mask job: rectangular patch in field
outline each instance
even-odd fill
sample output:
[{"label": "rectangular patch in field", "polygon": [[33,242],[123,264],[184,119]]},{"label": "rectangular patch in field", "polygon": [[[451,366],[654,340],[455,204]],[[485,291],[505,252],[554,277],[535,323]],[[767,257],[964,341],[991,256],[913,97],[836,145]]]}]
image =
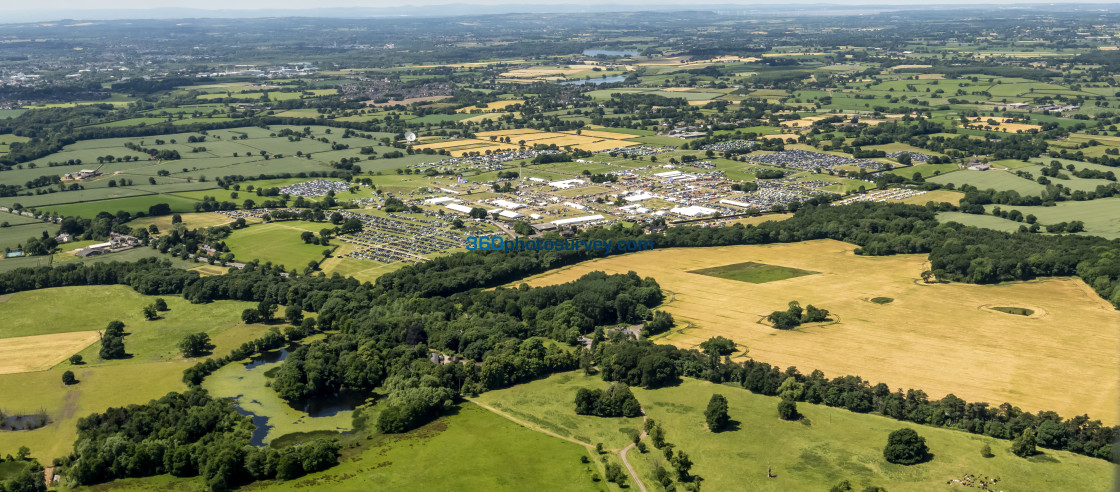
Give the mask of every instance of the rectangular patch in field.
[{"label": "rectangular patch in field", "polygon": [[0,374],[10,374],[46,370],[74,355],[100,339],[97,331],[81,331],[0,339]]}]

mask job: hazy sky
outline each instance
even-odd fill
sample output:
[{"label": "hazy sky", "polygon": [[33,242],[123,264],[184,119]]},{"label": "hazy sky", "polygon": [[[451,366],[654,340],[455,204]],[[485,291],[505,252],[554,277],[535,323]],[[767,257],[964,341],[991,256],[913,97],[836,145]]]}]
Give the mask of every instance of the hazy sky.
[{"label": "hazy sky", "polygon": [[[408,3],[439,4],[463,3],[468,4],[508,4],[515,9],[516,5],[533,4],[570,4],[579,3],[636,5],[640,4],[665,5],[679,3],[674,0],[480,0],[425,0],[418,2],[407,2],[400,0],[195,0],[100,0],[94,3],[87,0],[41,0],[26,2],[11,0],[0,0],[0,11],[58,10],[59,15],[70,9],[90,10],[101,9],[145,9],[169,7],[212,9],[297,9],[341,7],[389,7]],[[933,0],[919,4],[937,4],[1048,3],[1115,3],[1115,0],[1060,0],[1040,1],[1004,0]],[[840,5],[920,5],[911,0],[785,0],[782,3],[814,3]],[[747,5],[753,4],[774,5],[772,0],[701,0],[692,4],[724,4]]]}]

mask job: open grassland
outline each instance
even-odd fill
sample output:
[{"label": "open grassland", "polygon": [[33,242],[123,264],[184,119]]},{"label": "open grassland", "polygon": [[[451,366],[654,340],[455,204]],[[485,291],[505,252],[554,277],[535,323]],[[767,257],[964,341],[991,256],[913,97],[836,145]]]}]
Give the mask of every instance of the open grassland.
[{"label": "open grassland", "polygon": [[45,370],[65,360],[71,356],[99,340],[99,333],[95,331],[63,333],[0,339],[0,374],[5,374]]},{"label": "open grassland", "polygon": [[[182,223],[189,229],[202,228],[225,225],[235,221],[231,217],[221,214],[213,212],[203,212],[201,213],[191,213],[181,214]],[[170,231],[173,227],[171,214],[166,216],[144,217],[130,221],[128,225],[134,228],[147,228],[151,225],[155,224],[161,232]],[[255,221],[258,219],[248,217],[247,221]]]},{"label": "open grassland", "polygon": [[171,195],[145,195],[139,196],[70,204],[39,207],[42,211],[55,212],[64,217],[75,216],[86,218],[92,218],[102,211],[113,213],[120,211],[125,211],[134,214],[141,212],[147,213],[152,206],[162,203],[168,204],[172,212],[191,212],[195,210],[194,206],[198,201]]},{"label": "open grassland", "polygon": [[[597,465],[581,463],[581,455],[592,459],[584,447],[524,428],[473,404],[465,403],[452,413],[420,428],[401,435],[375,435],[358,449],[344,448],[341,462],[338,466],[288,482],[259,482],[252,487],[270,490],[320,490],[364,492],[371,490],[399,490],[432,491],[444,489],[490,491],[595,491],[620,490],[614,487],[608,489],[605,482],[593,482],[590,475]],[[179,479],[165,475],[156,477],[113,481],[112,490],[153,490],[198,491],[207,490],[201,478]]]},{"label": "open grassland", "polygon": [[[749,349],[749,357],[780,366],[798,366],[804,373],[818,368],[831,377],[852,374],[896,388],[921,388],[936,399],[950,392],[969,401],[1009,402],[1027,410],[1052,410],[1066,416],[1085,413],[1111,424],[1119,420],[1120,385],[1115,378],[1120,362],[1120,314],[1079,279],[1061,278],[997,285],[925,284],[917,277],[929,265],[922,255],[864,257],[853,255],[854,245],[824,240],[789,244],[660,250],[610,257],[573,266],[529,279],[529,285],[549,285],[572,280],[590,271],[624,273],[631,270],[655,278],[670,295],[664,308],[675,316],[679,326],[658,338],[658,342],[691,348],[713,336],[724,336]],[[821,272],[813,275],[760,284],[752,284],[692,274],[688,271],[743,262],[751,261]],[[756,321],[777,308],[782,310],[791,299],[830,310],[839,322],[782,333]],[[1037,314],[1033,319],[992,311],[985,306],[1007,306],[1033,309]],[[896,299],[885,306],[867,300],[883,296]]]},{"label": "open grassland", "polygon": [[[1096,235],[1111,239],[1120,238],[1120,198],[1110,198],[1085,201],[1071,201],[1061,202],[1052,207],[1034,206],[1001,206],[1006,210],[1018,210],[1025,215],[1034,214],[1042,224],[1051,224],[1076,220],[1084,221],[1085,227],[1085,234]],[[993,207],[987,206],[988,212]]]},{"label": "open grassland", "polygon": [[985,215],[971,214],[960,212],[938,212],[937,219],[940,223],[957,222],[969,226],[981,227],[1004,232],[1016,232],[1020,225],[1026,224],[990,215]]},{"label": "open grassland", "polygon": [[[704,490],[788,491],[793,490],[824,490],[847,478],[857,491],[873,484],[893,491],[962,491],[961,485],[946,485],[947,480],[959,479],[965,474],[1000,478],[997,490],[1108,490],[1116,477],[1117,465],[1064,451],[1044,450],[1043,455],[1028,460],[1014,456],[1009,450],[1011,442],[948,429],[914,425],[875,415],[859,414],[824,406],[798,403],[798,411],[806,417],[804,422],[781,421],[777,416],[778,398],[753,394],[740,388],[687,379],[679,386],[654,390],[635,389],[635,394],[648,415],[662,424],[668,441],[689,454],[695,464],[691,472],[702,476]],[[912,466],[887,463],[881,453],[891,430],[911,427],[924,437],[934,457],[931,461]],[[715,433],[708,431],[703,413],[707,403],[714,392],[728,398],[730,418],[737,423],[736,429]],[[644,455],[632,450],[628,458],[647,462],[645,470],[665,461],[658,449]],[[994,457],[981,459],[980,448],[990,444]],[[767,479],[768,465],[777,478]],[[648,485],[653,483],[651,475],[642,477]]]},{"label": "open grassland", "polygon": [[966,184],[974,186],[981,190],[994,189],[998,191],[1013,190],[1025,195],[1038,195],[1045,190],[1044,186],[1030,180],[1022,178],[1008,172],[996,170],[988,171],[959,171],[928,178],[929,181],[941,184],[953,183],[958,187]]},{"label": "open grassland", "polygon": [[506,389],[487,392],[478,397],[478,401],[527,422],[552,432],[593,446],[601,441],[608,450],[618,451],[631,443],[631,431],[641,432],[642,422],[641,418],[609,418],[574,414],[575,396],[578,388],[605,389],[610,384],[597,377],[588,377],[579,372],[570,372],[551,375],[547,378],[519,385]]},{"label": "open grassland", "polygon": [[323,251],[334,246],[322,246],[304,243],[300,238],[301,232],[310,231],[317,235],[321,229],[333,227],[328,223],[316,223],[297,221],[287,221],[252,225],[253,226],[235,231],[225,242],[238,261],[248,261],[255,259],[283,266],[289,269],[302,269],[311,261],[321,260]]},{"label": "open grassland", "polygon": [[[214,354],[224,354],[245,342],[259,337],[268,328],[263,325],[246,325],[240,322],[240,311],[255,304],[236,301],[220,301],[204,305],[193,305],[177,297],[164,296],[170,309],[155,321],[144,320],[140,308],[154,301],[155,297],[143,296],[124,286],[92,286],[55,288],[15,293],[0,303],[0,344],[35,334],[82,335],[101,330],[112,320],[120,320],[126,324],[125,348],[130,358],[102,362],[98,356],[99,344],[95,342],[67,353],[63,359],[79,352],[86,363],[75,367],[66,362],[57,363],[50,369],[0,375],[0,409],[13,414],[45,411],[51,421],[46,427],[30,431],[0,432],[0,449],[15,449],[22,445],[30,446],[35,456],[46,462],[69,452],[76,434],[76,419],[115,406],[143,403],[172,391],[183,391],[182,371],[197,361],[183,359],[176,345],[185,334],[207,332],[215,346]],[[61,383],[61,374],[72,369],[79,382],[69,387]]]}]

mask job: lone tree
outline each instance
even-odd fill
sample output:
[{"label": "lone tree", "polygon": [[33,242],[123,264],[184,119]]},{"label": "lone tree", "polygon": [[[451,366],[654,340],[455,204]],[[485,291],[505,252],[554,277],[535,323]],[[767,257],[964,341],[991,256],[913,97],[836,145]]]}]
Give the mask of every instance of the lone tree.
[{"label": "lone tree", "polygon": [[713,394],[705,411],[705,415],[708,427],[713,432],[718,432],[726,427],[729,422],[728,409],[728,404],[726,398],[720,394]]},{"label": "lone tree", "polygon": [[144,317],[149,321],[158,319],[159,315],[156,308],[154,304],[143,307],[143,311]]},{"label": "lone tree", "polygon": [[1028,427],[1017,437],[1014,440],[1011,447],[1012,452],[1017,456],[1026,458],[1037,453],[1035,431],[1031,428]]},{"label": "lone tree", "polygon": [[67,369],[62,375],[62,382],[66,385],[71,385],[76,383],[77,381],[73,372]]},{"label": "lone tree", "polygon": [[260,321],[260,315],[257,309],[250,308],[243,310],[241,318],[245,323],[250,324],[256,323]]},{"label": "lone tree", "polygon": [[789,398],[783,398],[779,403],[777,407],[778,413],[780,419],[789,421],[796,420],[800,417],[794,400]]},{"label": "lone tree", "polygon": [[888,462],[905,465],[911,465],[919,463],[925,460],[928,456],[928,448],[925,443],[925,439],[919,436],[913,429],[907,428],[903,428],[890,433],[888,437],[887,445],[884,449],[884,456]]},{"label": "lone tree", "polygon": [[79,365],[83,364],[83,358],[80,354],[75,354],[69,358],[69,362],[73,365]]},{"label": "lone tree", "polygon": [[169,307],[167,305],[166,301],[162,298],[157,298],[154,302],[154,306],[156,310],[162,312],[169,311]]},{"label": "lone tree", "polygon": [[211,343],[209,335],[205,333],[192,333],[183,337],[178,344],[178,347],[182,352],[184,356],[189,358],[207,354],[216,347]]}]

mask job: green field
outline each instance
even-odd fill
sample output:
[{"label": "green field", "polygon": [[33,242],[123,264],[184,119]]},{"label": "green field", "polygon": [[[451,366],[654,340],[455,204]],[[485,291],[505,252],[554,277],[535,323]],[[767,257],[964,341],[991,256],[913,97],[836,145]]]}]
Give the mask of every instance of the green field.
[{"label": "green field", "polygon": [[302,269],[311,261],[318,261],[322,258],[324,250],[332,248],[340,244],[336,239],[331,246],[321,246],[303,243],[300,236],[303,231],[311,231],[317,235],[321,229],[334,227],[328,222],[321,223],[297,221],[273,222],[272,223],[258,224],[236,231],[227,238],[226,244],[237,260],[243,262],[258,259],[262,262],[271,262],[276,265],[283,265],[289,269]]},{"label": "green field", "polygon": [[602,442],[607,450],[619,451],[631,442],[630,432],[641,431],[642,422],[640,418],[612,418],[578,415],[574,414],[574,401],[577,390],[582,387],[590,389],[605,389],[610,384],[598,378],[589,378],[577,373],[562,373],[506,389],[484,393],[478,397],[478,401],[520,419],[560,435],[591,445]]},{"label": "green field", "polygon": [[953,183],[958,187],[966,184],[974,186],[981,190],[994,189],[998,191],[1013,190],[1025,195],[1038,195],[1045,190],[1044,186],[1037,183],[1014,175],[1008,172],[993,169],[988,171],[959,171],[928,178],[929,181],[941,184]]},{"label": "green field", "polygon": [[[1034,206],[1001,206],[1006,210],[1018,210],[1025,215],[1032,214],[1038,218],[1038,222],[1045,225],[1076,220],[1084,221],[1086,231],[1080,234],[1095,235],[1111,239],[1120,238],[1120,198],[1112,197],[1111,198],[1083,201],[1069,201],[1059,202],[1054,207]],[[985,209],[990,212],[992,206],[988,205]],[[1016,230],[1019,223],[1014,223]],[[998,219],[1007,222],[1012,222],[1004,219]]]},{"label": "green field", "polygon": [[[706,490],[825,490],[841,480],[849,479],[857,491],[872,484],[894,491],[961,490],[945,483],[966,474],[1000,476],[1000,490],[1108,490],[1116,479],[1118,466],[1102,460],[1051,449],[1029,460],[1016,457],[1009,452],[1010,442],[948,429],[921,426],[874,415],[852,413],[845,410],[801,403],[796,406],[806,421],[792,422],[778,420],[776,409],[779,398],[756,395],[743,389],[687,379],[680,386],[655,390],[634,390],[649,417],[662,422],[668,440],[687,452],[695,463],[693,472],[703,477]],[[890,465],[881,454],[889,432],[906,427],[914,428],[926,440],[934,459],[915,466]],[[706,429],[703,411],[712,393],[721,393],[728,399],[730,419],[738,422],[738,429],[713,434]],[[980,458],[980,448],[989,443],[995,456],[987,459]],[[659,452],[643,455],[655,462],[660,459]],[[772,466],[776,479],[767,479],[767,467]]]},{"label": "green field", "polygon": [[989,215],[970,214],[961,212],[938,212],[937,219],[940,223],[957,222],[967,226],[981,227],[1006,232],[1016,232],[1020,226],[1025,224],[1002,218]]},{"label": "green field", "polygon": [[[154,322],[143,319],[141,307],[151,303],[156,297],[142,296],[124,285],[53,288],[16,293],[0,300],[0,318],[6,321],[0,329],[0,345],[8,337],[104,329],[110,320],[120,320],[126,324],[125,348],[130,358],[104,361],[98,358],[99,343],[95,343],[80,352],[86,364],[75,367],[65,361],[48,370],[0,375],[0,394],[4,395],[0,408],[9,413],[27,413],[44,409],[53,423],[41,429],[16,432],[0,432],[0,449],[15,449],[22,445],[30,446],[33,455],[45,463],[70,451],[76,434],[76,419],[115,406],[142,403],[172,391],[183,390],[182,371],[195,362],[183,359],[175,344],[187,333],[207,332],[216,346],[214,353],[223,354],[247,341],[258,338],[268,328],[264,325],[246,325],[240,322],[240,311],[255,304],[237,301],[219,301],[205,305],[191,304],[175,296],[163,296],[170,309]],[[72,369],[80,383],[70,386],[61,383],[61,372]]]},{"label": "green field", "polygon": [[751,262],[744,262],[724,266],[694,270],[688,272],[697,274],[751,283],[763,283],[781,280],[820,273],[808,270]]},{"label": "green field", "polygon": [[[581,456],[591,459],[586,448],[526,429],[470,403],[464,403],[450,414],[418,429],[399,435],[375,435],[357,442],[360,447],[355,449],[344,446],[341,462],[338,466],[288,482],[260,482],[252,486],[273,490],[323,490],[364,492],[370,490],[463,490],[618,491],[617,487],[607,488],[606,482],[593,482],[590,477],[597,465],[581,463]],[[118,480],[111,483],[112,490],[157,490],[194,491],[206,490],[201,478],[179,479],[164,475],[150,478]]]}]

